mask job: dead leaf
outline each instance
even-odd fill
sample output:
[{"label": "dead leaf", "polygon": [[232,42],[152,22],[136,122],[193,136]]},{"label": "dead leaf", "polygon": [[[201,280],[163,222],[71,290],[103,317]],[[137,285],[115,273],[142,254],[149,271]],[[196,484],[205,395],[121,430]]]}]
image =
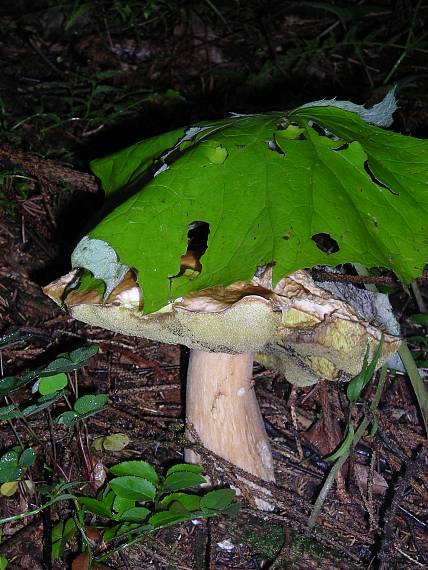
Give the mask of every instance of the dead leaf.
[{"label": "dead leaf", "polygon": [[[367,491],[368,480],[369,474],[369,467],[364,465],[359,464],[355,464],[354,469],[355,476],[364,491]],[[373,478],[373,484],[372,488],[375,495],[384,495],[388,488],[388,483],[382,475],[376,471],[374,471]]]},{"label": "dead leaf", "polygon": [[73,570],[89,570],[90,561],[89,554],[86,552],[80,554],[76,557],[74,559],[72,563],[71,568]]}]

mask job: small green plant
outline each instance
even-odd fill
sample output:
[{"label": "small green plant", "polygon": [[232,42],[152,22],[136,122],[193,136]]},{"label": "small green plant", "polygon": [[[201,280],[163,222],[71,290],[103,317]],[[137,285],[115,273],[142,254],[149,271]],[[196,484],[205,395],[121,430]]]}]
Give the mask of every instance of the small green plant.
[{"label": "small green plant", "polygon": [[8,215],[14,217],[17,212],[17,205],[13,198],[16,198],[24,200],[29,198],[35,184],[33,179],[25,175],[13,171],[9,171],[0,171],[0,207],[3,208]]},{"label": "small green plant", "polygon": [[[11,449],[0,457],[0,494],[4,496],[11,496],[16,492],[20,480],[22,480],[28,468],[32,466],[36,457],[36,451],[32,448],[28,448],[23,450],[18,446]],[[32,486],[30,481],[27,481],[27,487],[31,488]]]},{"label": "small green plant", "polygon": [[74,519],[71,517],[64,521],[60,521],[53,526],[51,534],[51,559],[56,560],[62,556],[67,543],[75,534],[77,530],[77,527]]},{"label": "small green plant", "polygon": [[[19,376],[7,376],[0,379],[0,398],[7,404],[0,407],[0,421],[7,421],[16,435],[15,422],[21,422],[29,437],[40,445],[44,452],[45,460],[61,478],[67,481],[68,477],[56,460],[55,454],[36,434],[26,418],[44,411],[52,422],[51,412],[61,400],[70,410],[56,417],[56,422],[71,427],[81,420],[98,412],[105,407],[107,396],[103,395],[77,397],[77,388],[68,374],[76,371],[98,352],[97,345],[75,349],[69,353],[62,353],[47,365],[29,371]],[[11,448],[0,457],[0,493],[5,496],[12,496],[22,480],[22,488],[31,494],[35,490],[29,471],[29,481],[23,479],[36,460],[36,451],[31,447],[25,448],[19,437],[19,445]],[[29,335],[16,332],[0,337],[0,349],[24,340],[28,340]],[[25,396],[18,401],[12,400],[15,391],[31,384],[31,395]],[[48,497],[48,503],[58,501],[56,491]],[[70,393],[74,394],[75,400],[73,405],[70,401]],[[47,506],[40,505],[34,511],[38,512]],[[55,441],[51,440],[52,449],[55,449]],[[17,520],[23,516],[17,515],[13,520]],[[75,432],[76,437],[81,438],[80,433]],[[37,489],[41,495],[41,490]]]},{"label": "small green plant", "polygon": [[139,534],[149,532],[175,524],[199,518],[205,518],[223,514],[233,515],[237,513],[238,505],[232,502],[236,493],[230,489],[219,489],[206,492],[201,495],[184,491],[206,483],[200,465],[188,464],[176,464],[168,470],[163,478],[159,477],[152,465],[144,461],[126,461],[111,467],[110,471],[114,476],[98,494],[97,498],[79,497],[78,502],[82,509],[110,520],[113,524],[104,528],[102,537],[107,540],[135,531]]},{"label": "small green plant", "polygon": [[328,461],[335,461],[347,453],[354,442],[355,432],[352,422],[353,406],[360,398],[364,389],[373,377],[381,354],[384,339],[383,334],[370,363],[368,362],[369,352],[369,345],[367,347],[361,372],[354,377],[349,383],[347,387],[347,397],[350,403],[348,422],[346,428],[346,433],[344,438],[335,452],[324,458]]},{"label": "small green plant", "polygon": [[377,428],[377,423],[376,412],[382,394],[386,379],[386,364],[382,367],[380,376],[375,395],[366,410],[365,416],[356,430],[353,428],[352,419],[355,403],[359,400],[365,387],[373,377],[376,365],[380,357],[384,339],[383,334],[374,353],[373,358],[369,364],[368,362],[369,348],[367,347],[363,365],[361,372],[352,379],[348,385],[347,392],[348,399],[350,403],[349,412],[349,418],[347,423],[345,436],[336,451],[326,457],[326,460],[335,462],[330,471],[317,498],[308,521],[308,526],[311,528],[315,526],[317,517],[337,474],[348,458],[352,446],[356,446],[365,433],[371,423],[373,436]]},{"label": "small green plant", "polygon": [[58,417],[56,421],[69,427],[73,426],[76,422],[86,418],[102,410],[105,406],[108,399],[106,395],[88,395],[77,398],[72,407],[69,402],[65,389],[68,383],[67,373],[77,370],[85,364],[87,360],[98,352],[98,346],[80,347],[68,353],[62,353],[53,361],[46,366],[28,372],[20,376],[8,376],[0,379],[0,397],[6,397],[19,388],[33,382],[31,390],[33,397],[31,401],[27,400],[22,404],[12,403],[0,408],[0,420],[22,419],[46,409],[50,407],[63,398],[70,407],[70,412],[65,412]]},{"label": "small green plant", "polygon": [[[92,545],[87,535],[86,512],[98,517],[97,526],[101,529],[103,541],[121,541],[121,548],[142,539],[149,534],[161,528],[193,519],[213,517],[221,514],[234,515],[240,506],[233,502],[236,493],[230,489],[220,489],[196,493],[187,492],[207,482],[199,465],[179,464],[168,469],[164,477],[159,476],[153,466],[144,461],[125,461],[110,467],[111,478],[98,492],[96,496],[77,496],[74,489],[82,486],[82,481],[70,481],[54,460],[54,470],[45,464],[47,471],[61,475],[53,484],[38,483],[36,487],[42,501],[32,510],[0,519],[0,525],[38,514],[56,503],[72,500],[76,510],[73,515],[53,526],[51,539],[53,560],[58,559],[63,553],[67,543],[79,530],[83,540],[84,549],[88,550],[92,559]],[[56,416],[55,423],[70,428],[106,407],[108,398],[105,394],[76,396],[73,405],[69,400],[70,393],[77,394],[77,386],[68,391],[69,374],[76,371],[98,352],[98,346],[89,346],[60,354],[47,365],[27,372],[20,376],[8,376],[0,379],[0,397],[4,398],[7,405],[0,407],[0,419],[11,422],[22,421],[32,436],[37,437],[26,422],[27,417],[42,411],[48,411],[62,399],[70,409]],[[36,461],[36,451],[31,447],[16,446],[5,452],[0,458],[0,493],[10,497]],[[99,439],[97,449],[120,450],[130,442],[126,434],[113,434]],[[31,383],[32,398],[18,403],[8,401],[11,393]],[[27,336],[16,333],[0,337],[0,349],[18,341],[26,340]],[[99,556],[99,560],[109,558],[111,551]],[[6,569],[7,559],[0,559],[0,563]]]},{"label": "small green plant", "polygon": [[[121,544],[95,558],[96,562],[105,560],[130,540],[134,543],[159,529],[191,520],[222,515],[234,516],[238,511],[239,505],[234,503],[235,493],[232,489],[219,489],[197,494],[183,491],[198,487],[206,482],[199,465],[187,464],[179,464],[169,468],[164,477],[160,477],[152,465],[144,461],[125,461],[111,467],[110,472],[114,477],[100,489],[96,496],[83,496],[75,497],[76,515],[56,524],[52,531],[52,559],[56,559],[62,555],[66,543],[76,534],[78,529],[86,536],[85,513],[97,516],[97,528],[105,542],[119,540]],[[91,551],[90,541],[85,539],[86,548]]]}]

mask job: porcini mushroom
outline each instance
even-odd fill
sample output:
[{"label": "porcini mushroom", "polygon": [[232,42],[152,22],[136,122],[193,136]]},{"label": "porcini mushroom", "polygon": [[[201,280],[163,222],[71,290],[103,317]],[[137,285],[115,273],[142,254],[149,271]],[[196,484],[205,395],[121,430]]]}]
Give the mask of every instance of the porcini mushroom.
[{"label": "porcini mushroom", "polygon": [[[384,334],[380,366],[400,345],[399,330],[386,297],[348,286],[342,287],[314,281],[306,268],[319,265],[334,266],[347,262],[391,268],[407,282],[420,273],[428,255],[425,230],[420,217],[426,182],[425,167],[403,155],[400,146],[404,138],[408,155],[417,157],[424,142],[391,133],[367,123],[389,124],[395,103],[390,93],[383,103],[369,110],[344,102],[321,102],[284,114],[239,116],[170,133],[141,143],[94,163],[92,168],[117,206],[77,245],[72,257],[72,272],[45,288],[46,293],[79,320],[120,333],[189,346],[191,351],[188,375],[186,415],[205,447],[265,481],[274,481],[272,456],[251,379],[252,358],[282,370],[289,381],[304,387],[324,379],[346,381],[361,370],[367,345],[372,353]],[[331,238],[337,247],[324,251],[314,238],[323,235]],[[199,227],[205,237],[195,247],[194,233]],[[411,193],[407,188],[410,164],[413,184]],[[400,204],[405,210],[408,223],[403,225]]]},{"label": "porcini mushroom", "polygon": [[[187,294],[148,316],[141,311],[142,296],[132,269],[126,273],[123,279],[104,302],[101,293],[70,288],[81,270],[76,269],[45,288],[45,292],[58,303],[65,306],[75,319],[127,335],[138,336],[169,343],[179,343],[191,348],[187,376],[186,423],[191,424],[205,447],[246,471],[266,481],[274,481],[272,454],[253,386],[252,375],[253,356],[264,364],[276,367],[285,373],[288,380],[299,386],[308,386],[323,379],[346,381],[360,371],[367,345],[374,351],[383,333],[384,341],[379,366],[397,350],[400,343],[399,330],[385,296],[363,291],[351,285],[354,306],[340,298],[340,287],[333,293],[317,285],[306,271],[299,271],[283,279],[273,288],[270,268],[259,271],[251,282],[239,282],[226,287],[218,286]],[[185,460],[196,463],[198,457],[188,449]]]}]

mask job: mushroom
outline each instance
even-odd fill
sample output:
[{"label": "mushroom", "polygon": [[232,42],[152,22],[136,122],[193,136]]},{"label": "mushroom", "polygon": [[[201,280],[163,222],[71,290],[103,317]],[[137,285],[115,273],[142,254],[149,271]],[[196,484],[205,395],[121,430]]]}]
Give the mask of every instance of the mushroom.
[{"label": "mushroom", "polygon": [[[301,270],[285,277],[272,287],[272,268],[268,266],[259,269],[251,281],[236,282],[228,286],[214,286],[179,297],[152,314],[143,314],[144,299],[133,270],[129,269],[105,300],[100,291],[78,288],[82,270],[78,267],[43,289],[51,298],[70,312],[73,317],[86,323],[124,334],[170,343],[178,343],[191,348],[187,377],[186,422],[191,425],[206,448],[262,480],[275,481],[270,445],[256,397],[252,375],[253,358],[265,365],[275,367],[284,373],[288,381],[298,386],[309,386],[321,380],[347,381],[361,370],[367,346],[372,354],[384,334],[384,341],[378,367],[398,349],[400,343],[399,330],[386,296],[359,289],[351,285],[315,282],[308,271]],[[197,462],[198,458],[192,450],[186,450],[186,461]],[[182,257],[182,270],[188,267],[189,260]]]},{"label": "mushroom", "polygon": [[[371,355],[384,335],[379,367],[400,347],[399,329],[386,296],[352,287],[316,281],[302,268],[360,262],[369,267],[389,267],[406,282],[418,275],[424,262],[425,232],[420,228],[416,243],[414,226],[402,223],[402,210],[418,228],[426,173],[416,158],[424,142],[393,134],[373,125],[390,126],[396,105],[392,90],[382,102],[370,109],[339,101],[321,101],[289,111],[254,115],[237,115],[212,123],[204,123],[154,137],[92,163],[93,172],[100,178],[107,197],[105,216],[77,246],[72,256],[72,272],[45,288],[46,293],[79,320],[117,332],[190,347],[185,418],[205,447],[264,481],[274,481],[272,456],[251,377],[253,359],[282,371],[291,383],[307,387],[321,380],[347,381],[361,370],[368,345]],[[329,237],[337,247],[324,249],[318,238]],[[205,231],[205,239],[195,240],[198,226]],[[186,460],[198,460],[191,451],[186,452]],[[415,182],[407,191],[409,177]]]}]

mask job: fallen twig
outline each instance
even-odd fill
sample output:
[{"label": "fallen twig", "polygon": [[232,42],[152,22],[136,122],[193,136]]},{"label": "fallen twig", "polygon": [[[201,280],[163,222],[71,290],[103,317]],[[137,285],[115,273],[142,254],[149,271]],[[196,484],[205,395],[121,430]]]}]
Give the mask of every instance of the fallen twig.
[{"label": "fallen twig", "polygon": [[34,155],[28,155],[19,151],[13,150],[6,146],[0,147],[0,165],[3,167],[15,167],[41,181],[46,180],[50,182],[66,184],[74,189],[94,193],[99,191],[97,179],[91,175],[59,164],[53,161],[47,160]]}]

